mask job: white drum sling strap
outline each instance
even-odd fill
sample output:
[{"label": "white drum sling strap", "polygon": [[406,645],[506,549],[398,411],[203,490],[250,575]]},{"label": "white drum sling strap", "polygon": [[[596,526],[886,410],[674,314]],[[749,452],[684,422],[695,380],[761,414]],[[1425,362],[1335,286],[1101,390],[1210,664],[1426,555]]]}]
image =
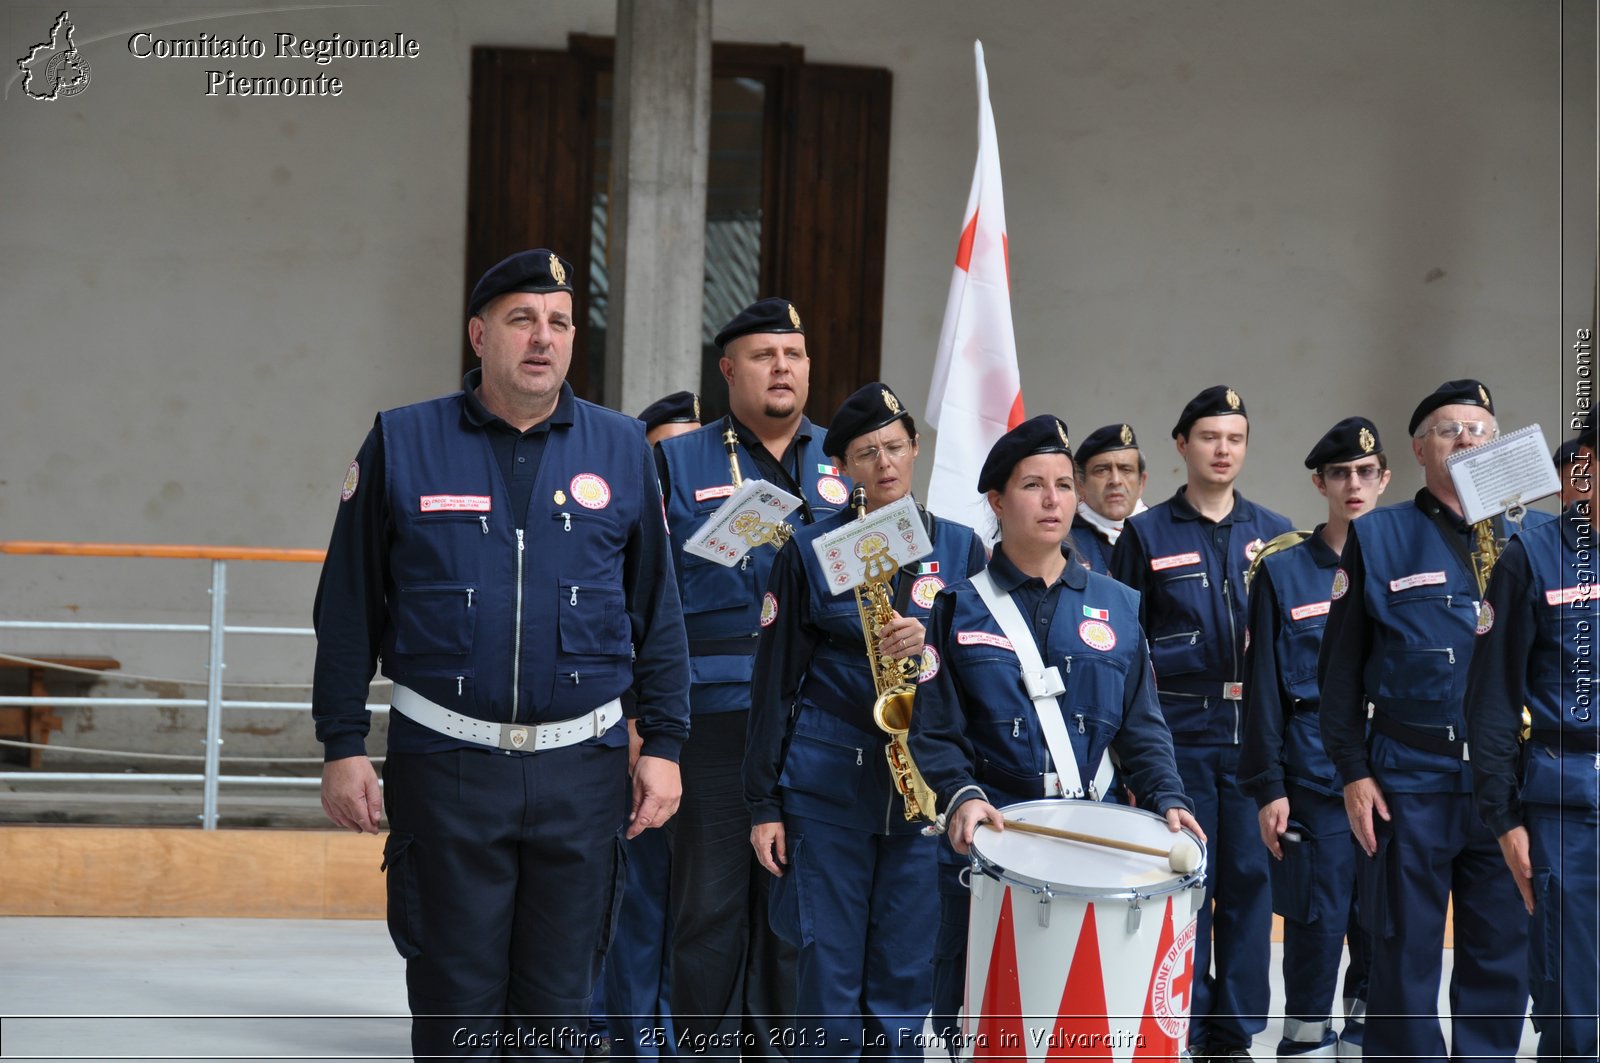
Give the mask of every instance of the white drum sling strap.
[{"label": "white drum sling strap", "polygon": [[1111,783],[1113,772],[1108,746],[1102,754],[1086,793],[1074,750],[1059,705],[1059,695],[1066,691],[1059,667],[1045,667],[1030,625],[1026,622],[1011,596],[996,587],[987,569],[972,576],[970,581],[1018,656],[1024,684],[1038,716],[1045,741],[1058,778],[1059,796],[1075,799],[1087,797],[1091,800],[1102,800]]}]

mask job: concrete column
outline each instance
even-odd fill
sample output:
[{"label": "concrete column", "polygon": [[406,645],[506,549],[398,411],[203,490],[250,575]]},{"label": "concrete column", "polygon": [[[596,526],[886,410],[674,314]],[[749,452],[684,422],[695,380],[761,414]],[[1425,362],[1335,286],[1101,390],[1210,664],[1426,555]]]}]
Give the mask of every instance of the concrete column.
[{"label": "concrete column", "polygon": [[606,351],[605,402],[631,415],[671,390],[698,389],[700,376],[711,73],[711,0],[618,0],[614,89],[613,153],[610,213],[610,301]]}]

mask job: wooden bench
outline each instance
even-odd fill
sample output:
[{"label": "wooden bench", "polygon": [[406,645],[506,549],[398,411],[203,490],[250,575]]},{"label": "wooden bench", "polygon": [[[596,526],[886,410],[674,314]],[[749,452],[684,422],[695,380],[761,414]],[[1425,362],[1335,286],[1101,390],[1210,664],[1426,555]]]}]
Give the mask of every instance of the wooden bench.
[{"label": "wooden bench", "polygon": [[[48,743],[50,731],[61,731],[63,723],[51,704],[26,706],[0,706],[0,737],[17,739],[42,745]],[[26,670],[29,696],[49,697],[45,676],[53,671],[45,664],[104,671],[119,669],[122,665],[118,660],[101,656],[46,656],[35,654],[17,654],[42,663],[30,664],[0,658],[0,669]],[[30,769],[40,769],[43,749],[26,750]],[[56,672],[58,678],[71,678],[81,683],[90,681],[88,676]]]}]

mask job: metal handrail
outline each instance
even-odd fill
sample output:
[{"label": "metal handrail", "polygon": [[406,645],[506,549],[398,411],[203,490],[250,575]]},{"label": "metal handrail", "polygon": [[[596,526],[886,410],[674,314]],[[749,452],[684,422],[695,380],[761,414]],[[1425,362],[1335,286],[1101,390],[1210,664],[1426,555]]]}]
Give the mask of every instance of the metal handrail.
[{"label": "metal handrail", "polygon": [[227,562],[231,560],[300,563],[322,563],[325,550],[167,544],[97,543],[13,540],[0,542],[0,554],[36,556],[148,558],[212,561],[211,612],[209,624],[153,624],[0,620],[0,629],[176,632],[209,634],[206,699],[133,698],[0,697],[0,705],[118,705],[206,707],[207,717],[203,775],[157,775],[88,773],[0,772],[0,780],[60,781],[69,780],[176,782],[200,780],[203,784],[202,827],[207,830],[216,830],[219,783],[305,786],[317,780],[220,775],[221,714],[224,709],[244,707],[309,710],[310,702],[250,702],[223,698],[224,642],[226,634],[310,636],[311,628],[229,626],[225,623]]}]

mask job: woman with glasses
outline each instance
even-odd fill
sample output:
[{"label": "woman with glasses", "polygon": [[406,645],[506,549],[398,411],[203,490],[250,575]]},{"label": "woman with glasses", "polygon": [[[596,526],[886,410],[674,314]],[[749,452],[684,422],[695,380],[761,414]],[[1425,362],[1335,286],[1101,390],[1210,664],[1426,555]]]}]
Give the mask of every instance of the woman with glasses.
[{"label": "woman with glasses", "polygon": [[[1157,701],[1147,644],[1138,616],[1138,595],[1124,585],[1082,566],[1068,535],[1076,505],[1075,470],[1065,424],[1047,414],[1025,422],[1001,438],[990,451],[977,480],[1001,529],[987,573],[995,595],[1010,598],[1028,631],[1018,635],[1003,627],[972,580],[955,583],[938,598],[929,622],[930,666],[917,694],[909,738],[911,751],[948,822],[948,846],[941,846],[939,943],[935,963],[934,1033],[949,1038],[962,1000],[970,897],[958,878],[979,822],[1003,830],[1000,807],[1051,797],[1125,802],[1127,787],[1142,807],[1165,816],[1171,831],[1186,827],[1205,840],[1178,775],[1171,737]],[[1074,765],[1054,761],[1013,640],[1031,636],[1041,662],[1064,679],[1057,701]]]},{"label": "woman with glasses", "polygon": [[[1317,662],[1335,574],[1351,521],[1375,507],[1391,476],[1376,425],[1364,417],[1349,417],[1335,424],[1304,459],[1314,485],[1327,501],[1327,520],[1299,544],[1275,550],[1270,546],[1259,555],[1249,583],[1249,641],[1246,652],[1243,736],[1238,768],[1239,789],[1257,802],[1260,837],[1275,860],[1269,870],[1274,911],[1284,918],[1285,1023],[1278,1056],[1334,1056],[1342,1044],[1359,1050],[1366,995],[1367,941],[1355,921],[1355,850],[1350,841],[1341,782],[1321,743],[1318,718]],[[1347,932],[1352,958],[1344,980],[1345,1024],[1341,1038],[1332,1032],[1332,1003]]]},{"label": "woman with glasses", "polygon": [[[897,661],[916,660],[912,675],[936,666],[924,657],[924,618],[944,584],[964,579],[986,563],[982,544],[971,529],[918,511],[934,552],[900,571],[887,588],[894,606],[889,620],[865,630],[854,592],[833,595],[812,543],[857,517],[849,510],[799,529],[775,560],[762,606],[743,781],[752,819],[751,842],[760,861],[772,875],[770,909],[773,930],[798,946],[798,1004],[793,1023],[775,1034],[784,1054],[922,1059],[921,1029],[932,1002],[931,964],[938,903],[935,888],[937,840],[920,834],[924,823],[908,820],[884,755],[888,736],[874,724],[875,680],[866,645]],[[919,448],[914,421],[890,388],[875,381],[852,394],[836,413],[824,442],[826,452],[855,483],[869,514],[909,495]]]}]

